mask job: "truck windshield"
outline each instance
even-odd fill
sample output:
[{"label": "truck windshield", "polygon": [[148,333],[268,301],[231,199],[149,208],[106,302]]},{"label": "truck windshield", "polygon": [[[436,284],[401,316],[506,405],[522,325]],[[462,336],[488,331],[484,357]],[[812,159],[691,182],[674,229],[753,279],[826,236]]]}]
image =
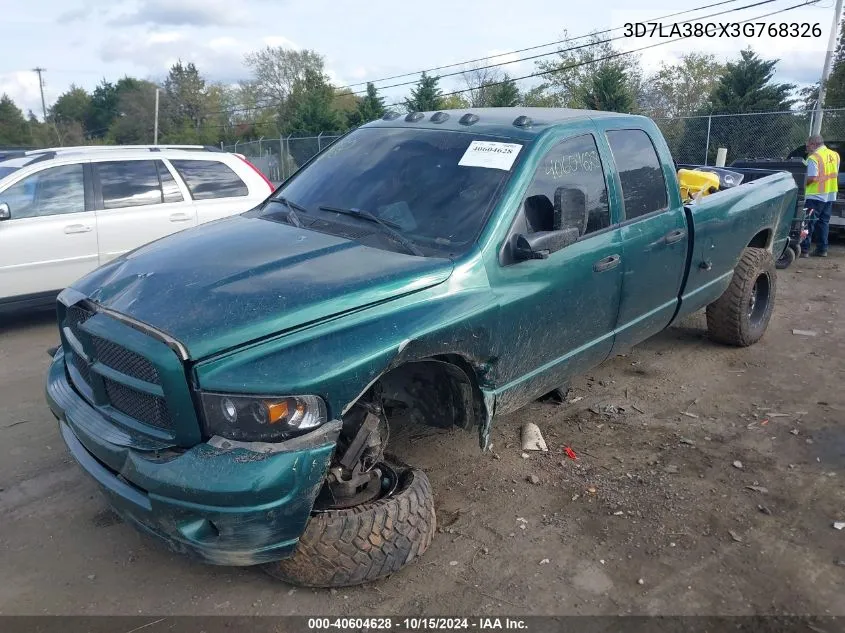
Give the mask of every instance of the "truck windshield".
[{"label": "truck windshield", "polygon": [[[296,205],[296,215],[303,227],[351,238],[381,248],[402,249],[389,235],[353,212],[360,211],[374,215],[386,222],[423,253],[435,255],[457,255],[467,250],[481,231],[501,186],[509,176],[522,147],[518,141],[474,135],[464,132],[421,129],[377,128],[359,129],[340,139],[295,176],[277,192],[276,197],[286,200],[281,204],[267,203],[262,213],[264,218],[278,221],[287,217],[289,203]],[[332,213],[331,208],[349,210],[354,213]]]}]

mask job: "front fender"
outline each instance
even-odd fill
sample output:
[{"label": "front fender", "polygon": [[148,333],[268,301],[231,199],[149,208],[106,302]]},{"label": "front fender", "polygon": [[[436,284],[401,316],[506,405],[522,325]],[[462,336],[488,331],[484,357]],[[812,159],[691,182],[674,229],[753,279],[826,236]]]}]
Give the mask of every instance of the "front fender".
[{"label": "front fender", "polygon": [[219,392],[294,395],[320,395],[326,402],[330,419],[338,419],[385,372],[405,362],[450,354],[459,356],[471,367],[480,388],[493,387],[486,383],[486,376],[495,363],[497,307],[487,283],[464,283],[459,289],[449,283],[369,308],[289,334],[248,346],[199,363],[194,368],[195,380],[200,389]]}]

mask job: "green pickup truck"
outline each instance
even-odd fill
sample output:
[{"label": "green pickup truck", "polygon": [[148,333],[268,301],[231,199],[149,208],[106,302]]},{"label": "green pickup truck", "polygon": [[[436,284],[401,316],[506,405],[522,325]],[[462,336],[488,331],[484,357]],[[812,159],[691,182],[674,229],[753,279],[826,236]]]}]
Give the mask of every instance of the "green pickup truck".
[{"label": "green pickup truck", "polygon": [[219,565],[261,565],[273,576],[304,586],[344,586],[390,575],[423,554],[436,531],[433,497],[427,476],[390,455],[390,427],[420,424],[477,432],[482,451],[490,448],[492,421],[560,387],[576,375],[652,336],[691,313],[706,308],[708,332],[719,343],[746,347],[764,336],[776,296],[775,257],[785,248],[797,189],[789,173],[760,171],[683,205],[675,165],[657,126],[648,118],[591,111],[505,108],[402,114],[393,112],[346,135],[315,157],[260,206],[246,213],[158,240],[101,267],[62,292],[57,305],[61,340],[46,378],[46,397],[71,455],[104,491],[118,515],[181,552]]}]

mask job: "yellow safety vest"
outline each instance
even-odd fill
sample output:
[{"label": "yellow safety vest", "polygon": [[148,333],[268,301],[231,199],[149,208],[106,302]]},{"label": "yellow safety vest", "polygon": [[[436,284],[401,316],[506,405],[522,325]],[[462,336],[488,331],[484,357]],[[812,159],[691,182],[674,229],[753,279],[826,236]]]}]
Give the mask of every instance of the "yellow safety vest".
[{"label": "yellow safety vest", "polygon": [[806,185],[805,190],[805,195],[809,195],[823,193],[834,193],[838,192],[838,174],[840,162],[840,157],[838,153],[824,146],[822,146],[807,159],[816,162],[817,168],[817,181]]}]

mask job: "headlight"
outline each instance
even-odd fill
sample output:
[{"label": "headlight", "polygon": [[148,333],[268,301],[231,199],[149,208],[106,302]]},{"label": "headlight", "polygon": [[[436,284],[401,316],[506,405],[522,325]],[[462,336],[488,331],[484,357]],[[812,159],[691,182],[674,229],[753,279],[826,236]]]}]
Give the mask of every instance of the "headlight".
[{"label": "headlight", "polygon": [[325,404],[320,397],[310,396],[273,397],[202,393],[201,400],[206,429],[209,435],[217,435],[231,440],[273,442],[316,428],[325,422],[327,417]]}]

